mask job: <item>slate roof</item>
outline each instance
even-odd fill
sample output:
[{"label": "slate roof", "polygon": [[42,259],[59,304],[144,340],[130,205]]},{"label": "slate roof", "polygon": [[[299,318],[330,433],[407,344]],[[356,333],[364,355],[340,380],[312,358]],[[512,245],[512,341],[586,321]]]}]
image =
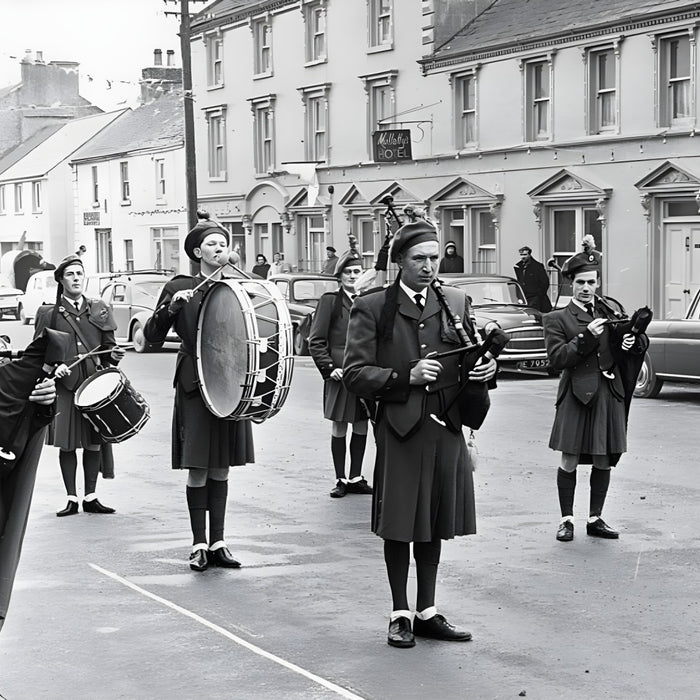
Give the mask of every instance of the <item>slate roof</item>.
[{"label": "slate roof", "polygon": [[206,7],[193,17],[192,24],[194,30],[199,29],[194,25],[207,23],[212,21],[216,24],[216,20],[225,17],[232,19],[241,18],[267,10],[272,10],[282,6],[290,4],[298,0],[217,0]]},{"label": "slate roof", "polygon": [[23,157],[5,170],[0,176],[1,181],[30,179],[44,176],[68,158],[86,142],[111,122],[119,117],[126,110],[120,110],[115,112],[103,113],[69,121],[64,124],[54,133],[37,145]]},{"label": "slate roof", "polygon": [[698,11],[698,3],[688,0],[495,0],[490,7],[465,26],[424,60],[428,62],[454,56],[465,56],[505,47],[517,47],[521,49],[527,45],[546,38],[561,37],[571,38],[577,34],[594,29],[634,21],[639,21],[685,9]]},{"label": "slate roof", "polygon": [[182,96],[178,93],[167,93],[161,97],[124,114],[83,146],[73,156],[70,162],[119,156],[141,151],[155,151],[176,148],[184,145],[184,114]]},{"label": "slate roof", "polygon": [[23,158],[30,152],[45,140],[60,129],[66,122],[59,123],[43,127],[13,149],[0,159],[0,174]]}]

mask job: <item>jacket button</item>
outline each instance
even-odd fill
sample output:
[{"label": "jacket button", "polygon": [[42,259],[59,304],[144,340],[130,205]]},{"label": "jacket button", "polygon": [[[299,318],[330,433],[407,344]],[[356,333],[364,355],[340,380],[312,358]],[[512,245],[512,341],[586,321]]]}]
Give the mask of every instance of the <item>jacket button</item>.
[{"label": "jacket button", "polygon": [[421,349],[424,349],[428,346],[425,344],[421,344]]},{"label": "jacket button", "polygon": [[418,329],[422,329],[426,326],[425,325],[424,323],[420,323],[418,327],[420,328]]}]

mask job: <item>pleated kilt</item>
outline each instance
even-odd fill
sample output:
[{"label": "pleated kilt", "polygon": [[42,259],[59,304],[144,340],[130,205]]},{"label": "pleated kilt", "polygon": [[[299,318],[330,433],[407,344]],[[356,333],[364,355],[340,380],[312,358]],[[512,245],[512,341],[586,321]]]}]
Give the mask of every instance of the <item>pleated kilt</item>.
[{"label": "pleated kilt", "polygon": [[66,389],[59,380],[56,384],[57,394],[56,406],[57,412],[55,417],[48,429],[46,443],[67,451],[71,451],[81,448],[99,446],[102,442],[100,436],[74,405],[74,392]]},{"label": "pleated kilt", "polygon": [[627,451],[625,409],[623,400],[619,399],[612,393],[607,379],[603,378],[597,395],[591,403],[584,405],[568,390],[557,409],[549,443],[551,449],[577,455],[619,455]]},{"label": "pleated kilt", "polygon": [[353,423],[367,419],[367,412],[356,395],[350,392],[346,389],[341,381],[336,381],[332,379],[324,380],[323,404],[324,418],[332,421]]},{"label": "pleated kilt", "polygon": [[380,420],[375,429],[377,451],[373,484],[372,531],[382,538],[408,542],[427,542],[436,539],[450,539],[456,536],[473,534],[477,531],[473,479],[473,467],[462,433],[455,434],[428,417],[420,430],[414,436],[403,442],[398,440],[385,421]]}]

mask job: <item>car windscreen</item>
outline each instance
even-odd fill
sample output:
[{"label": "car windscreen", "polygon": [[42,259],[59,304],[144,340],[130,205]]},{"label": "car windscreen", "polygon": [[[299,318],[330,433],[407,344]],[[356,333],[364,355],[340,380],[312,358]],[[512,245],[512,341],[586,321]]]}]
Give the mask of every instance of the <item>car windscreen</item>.
[{"label": "car windscreen", "polygon": [[525,305],[526,302],[521,289],[517,283],[506,281],[476,281],[456,284],[465,291],[470,298],[472,306],[479,306],[495,304]]},{"label": "car windscreen", "polygon": [[157,299],[163,286],[163,281],[143,281],[134,283],[133,288],[133,303],[150,306],[154,306]]},{"label": "car windscreen", "polygon": [[313,279],[298,280],[294,282],[293,289],[293,295],[294,299],[301,302],[306,301],[317,301],[324,293],[338,290],[338,281],[334,278],[328,278],[327,280]]}]

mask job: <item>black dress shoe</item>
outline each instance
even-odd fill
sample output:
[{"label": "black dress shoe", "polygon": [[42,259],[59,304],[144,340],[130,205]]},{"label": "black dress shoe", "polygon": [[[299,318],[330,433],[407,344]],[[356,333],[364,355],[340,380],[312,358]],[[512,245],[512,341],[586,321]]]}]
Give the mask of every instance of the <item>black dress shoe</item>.
[{"label": "black dress shoe", "polygon": [[400,617],[390,622],[388,630],[387,643],[392,646],[399,648],[410,648],[415,646],[415,640],[414,635],[411,629],[411,620],[405,617]]},{"label": "black dress shoe", "polygon": [[586,527],[588,536],[610,539],[619,539],[619,533],[611,528],[599,517],[593,522],[588,522]]},{"label": "black dress shoe", "polygon": [[78,513],[78,501],[69,501],[68,502],[65,508],[56,512],[56,517],[63,517],[73,515]]},{"label": "black dress shoe", "polygon": [[115,513],[115,509],[110,507],[105,506],[99,502],[100,501],[96,498],[91,501],[84,500],[82,505],[83,507],[83,511],[87,513],[107,514],[111,514]]},{"label": "black dress shoe", "polygon": [[469,641],[473,638],[471,632],[464,630],[458,630],[446,620],[444,616],[437,614],[427,620],[422,620],[417,617],[414,620],[413,629],[415,636],[448,641]]},{"label": "black dress shoe", "polygon": [[210,563],[214,566],[226,568],[241,568],[241,563],[234,558],[227,547],[222,547],[209,552]]},{"label": "black dress shoe", "polygon": [[556,538],[559,541],[569,541],[573,540],[574,534],[574,526],[572,522],[567,520],[560,523],[557,531]]},{"label": "black dress shoe", "polygon": [[208,568],[209,562],[208,557],[208,553],[206,549],[199,549],[192,552],[189,557],[189,565],[192,570],[197,571],[204,571]]},{"label": "black dress shoe", "polygon": [[335,487],[331,490],[330,495],[331,498],[341,498],[345,496],[347,492],[346,484],[342,481],[338,480]]},{"label": "black dress shoe", "polygon": [[351,494],[372,495],[373,491],[371,486],[367,482],[364,478],[363,478],[358,481],[354,482],[348,482],[346,485],[346,492]]}]

